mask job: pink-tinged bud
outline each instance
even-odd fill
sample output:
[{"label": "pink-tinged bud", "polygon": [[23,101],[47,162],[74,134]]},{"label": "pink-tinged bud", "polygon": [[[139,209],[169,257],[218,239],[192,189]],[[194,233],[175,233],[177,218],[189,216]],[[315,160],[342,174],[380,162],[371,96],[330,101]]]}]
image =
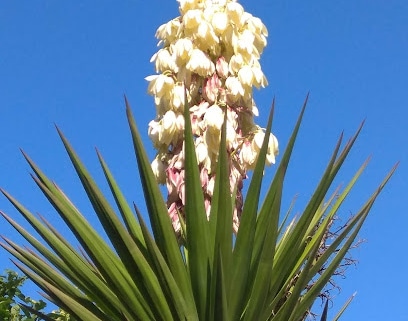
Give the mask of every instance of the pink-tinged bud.
[{"label": "pink-tinged bud", "polygon": [[215,177],[213,176],[209,181],[207,185],[207,189],[206,190],[209,196],[212,197],[213,195],[214,188],[215,182]]},{"label": "pink-tinged bud", "polygon": [[184,153],[184,149],[182,149],[173,157],[172,161],[174,168],[179,169],[177,170],[182,170],[184,167],[184,159],[185,161]]},{"label": "pink-tinged bud", "polygon": [[181,201],[184,206],[185,204],[185,184],[184,175],[184,171],[182,171],[183,177],[183,178],[180,183],[178,187],[178,194]]},{"label": "pink-tinged bud", "polygon": [[218,91],[222,84],[216,73],[215,72],[212,76],[206,79],[203,90],[203,96],[208,102],[213,103],[217,100],[218,96]]},{"label": "pink-tinged bud", "polygon": [[228,108],[227,111],[227,120],[231,125],[234,129],[235,130],[239,129],[238,128],[238,115],[236,111],[230,108]]},{"label": "pink-tinged bud", "polygon": [[178,214],[180,210],[180,208],[178,208],[176,202],[173,202],[168,209],[169,216],[171,220],[173,227],[176,233],[180,233],[181,229],[181,226]]},{"label": "pink-tinged bud", "polygon": [[200,105],[195,105],[191,107],[190,108],[190,115],[192,127],[192,131],[194,135],[201,136],[203,128],[202,123],[202,118],[208,108],[209,104],[208,102],[204,101],[199,104]]},{"label": "pink-tinged bud", "polygon": [[211,201],[208,197],[206,198],[205,198],[204,202],[207,218],[208,220],[210,216],[211,206]]},{"label": "pink-tinged bud", "polygon": [[200,172],[200,174],[201,186],[203,187],[207,186],[209,179],[208,174],[208,170],[204,167],[203,167]]},{"label": "pink-tinged bud", "polygon": [[228,68],[228,64],[223,56],[222,56],[218,58],[216,64],[216,69],[217,73],[220,78],[225,79],[228,77],[229,73]]},{"label": "pink-tinged bud", "polygon": [[178,194],[177,187],[180,174],[178,169],[169,166],[167,169],[166,174],[167,172],[167,178],[166,183],[168,194],[168,202],[170,203],[174,202],[178,200]]}]

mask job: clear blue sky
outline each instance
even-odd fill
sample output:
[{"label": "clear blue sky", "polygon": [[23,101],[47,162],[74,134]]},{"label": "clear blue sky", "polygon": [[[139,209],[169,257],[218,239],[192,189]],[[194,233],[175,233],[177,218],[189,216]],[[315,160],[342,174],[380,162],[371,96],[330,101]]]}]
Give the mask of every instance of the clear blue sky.
[{"label": "clear blue sky", "polygon": [[[406,232],[408,225],[406,209],[408,166],[407,92],[408,86],[408,2],[403,0],[304,1],[260,0],[241,0],[245,9],[263,20],[269,31],[269,44],[263,55],[262,64],[270,86],[256,93],[255,98],[261,114],[258,121],[263,125],[272,97],[276,96],[276,111],[273,131],[284,148],[306,93],[311,92],[309,105],[288,177],[284,209],[294,194],[300,194],[295,211],[301,211],[311,194],[340,132],[344,130],[348,138],[365,118],[366,125],[336,183],[347,182],[367,156],[372,155],[372,161],[342,211],[344,219],[357,210],[396,161],[401,161],[398,171],[376,203],[360,236],[368,241],[351,253],[360,263],[349,269],[345,280],[338,280],[342,290],[335,302],[333,312],[356,290],[358,294],[342,320],[408,320],[405,294],[408,283],[406,276]],[[143,202],[124,111],[123,94],[127,94],[152,157],[154,152],[147,138],[147,125],[155,113],[152,98],[146,94],[147,83],[143,78],[155,71],[149,60],[156,49],[155,29],[161,24],[178,15],[176,0],[124,1],[44,1],[1,1],[0,6],[0,185],[20,199],[30,210],[44,214],[50,221],[64,230],[57,217],[30,179],[28,167],[18,151],[21,146],[57,182],[91,220],[92,213],[54,129],[54,122],[60,126],[97,179],[103,184],[94,149],[95,145],[100,149],[128,198],[139,204]],[[6,253],[0,250],[0,271],[12,266]],[[3,197],[0,208],[22,222],[20,218]],[[20,239],[5,223],[0,224],[0,234]],[[273,171],[269,170],[265,176],[268,181]]]}]

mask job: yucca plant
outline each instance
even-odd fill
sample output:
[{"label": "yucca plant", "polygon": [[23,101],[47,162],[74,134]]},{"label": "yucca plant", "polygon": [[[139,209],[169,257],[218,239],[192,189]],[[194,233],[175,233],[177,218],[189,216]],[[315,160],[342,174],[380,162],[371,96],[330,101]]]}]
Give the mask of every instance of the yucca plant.
[{"label": "yucca plant", "polygon": [[[90,202],[107,235],[102,237],[54,182],[44,174],[29,156],[23,153],[34,174],[34,181],[73,233],[81,246],[80,250],[70,243],[43,217],[36,217],[6,191],[1,191],[37,232],[40,238],[33,235],[5,213],[0,213],[35,249],[23,248],[4,235],[2,246],[17,259],[13,262],[41,288],[46,298],[70,314],[70,320],[252,320],[305,320],[315,302],[335,273],[355,239],[375,200],[395,169],[394,167],[370,198],[334,238],[328,239],[330,228],[342,203],[351,190],[367,163],[363,164],[343,190],[331,192],[331,185],[362,128],[341,149],[342,137],[338,141],[325,171],[309,202],[300,216],[289,221],[291,211],[281,211],[281,203],[286,172],[308,99],[306,99],[295,127],[264,198],[261,203],[261,188],[265,163],[274,163],[278,142],[271,132],[274,102],[265,131],[251,121],[255,109],[252,97],[252,85],[264,86],[266,81],[253,56],[251,63],[237,67],[239,50],[261,51],[266,32],[258,20],[253,20],[254,44],[251,50],[243,43],[229,44],[228,37],[219,36],[224,42],[220,49],[209,45],[207,30],[180,27],[185,15],[192,19],[191,10],[213,11],[214,36],[225,31],[222,26],[235,25],[242,20],[248,25],[248,15],[230,24],[225,9],[240,14],[235,1],[192,1],[180,1],[181,17],[158,29],[166,50],[181,53],[176,66],[156,55],[156,64],[162,75],[149,78],[149,92],[155,96],[158,117],[150,126],[149,132],[158,150],[152,169],[129,105],[126,99],[126,110],[152,233],[136,205],[127,202],[101,154],[96,153],[116,204],[116,210],[107,200],[61,131],[58,132]],[[188,51],[185,41],[178,50],[171,30],[178,23],[177,36],[186,37],[191,33],[194,54]],[[250,169],[254,170],[245,200],[241,192],[243,180]],[[167,182],[172,189],[166,203],[157,182]],[[206,53],[209,64],[200,66],[198,49],[208,45]],[[170,172],[173,168],[183,179],[173,186]],[[198,145],[203,143],[208,150],[204,158],[200,153]],[[166,82],[172,80],[172,91],[163,92]],[[231,113],[238,120],[231,133]],[[327,302],[320,320],[327,320]],[[204,112],[197,116],[197,106],[204,108]],[[183,62],[184,53],[192,57]],[[241,81],[242,88],[232,78]],[[206,123],[197,127],[197,121]],[[45,320],[52,320],[46,316],[40,316]],[[177,119],[177,126],[170,122]],[[214,185],[208,188],[211,179]]]},{"label": "yucca plant", "polygon": [[[233,238],[232,217],[234,199],[230,192],[227,164],[225,125],[222,132],[218,170],[210,219],[207,221],[190,124],[186,116],[185,162],[186,176],[185,243],[180,246],[168,215],[168,210],[158,187],[129,106],[126,101],[128,118],[153,235],[149,231],[141,214],[126,202],[108,167],[98,152],[98,156],[121,217],[117,215],[60,131],[61,138],[98,218],[106,231],[108,239],[103,239],[56,184],[50,180],[28,156],[24,154],[34,173],[35,182],[74,234],[83,248],[78,250],[61,236],[42,216],[39,220],[5,190],[1,191],[29,223],[36,229],[42,240],[33,236],[5,213],[0,213],[37,251],[32,251],[18,245],[5,236],[2,246],[16,258],[15,264],[44,291],[46,297],[71,315],[71,320],[302,320],[344,257],[356,236],[376,198],[394,171],[390,172],[378,188],[338,236],[324,252],[317,256],[330,222],[366,165],[364,164],[341,193],[327,196],[328,189],[356,139],[358,132],[340,152],[340,139],[317,188],[299,219],[284,227],[280,225],[282,192],[285,174],[303,113],[303,109],[263,203],[259,206],[260,191],[268,138],[264,141],[244,204],[243,212],[238,233]],[[271,129],[271,116],[266,131]],[[324,265],[324,273],[318,273]]]}]

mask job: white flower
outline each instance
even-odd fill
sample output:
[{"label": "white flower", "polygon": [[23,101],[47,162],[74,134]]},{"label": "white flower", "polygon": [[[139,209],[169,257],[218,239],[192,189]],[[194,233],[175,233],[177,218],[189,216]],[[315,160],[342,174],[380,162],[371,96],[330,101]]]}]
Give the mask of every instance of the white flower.
[{"label": "white flower", "polygon": [[244,64],[244,60],[241,54],[236,54],[232,56],[229,62],[229,70],[231,74],[236,75],[238,71],[242,68]]},{"label": "white flower", "polygon": [[245,140],[241,148],[240,157],[242,163],[245,169],[251,169],[256,159],[256,155],[257,156],[253,149],[250,141],[246,140]]},{"label": "white flower", "polygon": [[156,34],[156,38],[160,39],[158,45],[163,44],[165,45],[170,43],[174,41],[178,35],[180,30],[181,24],[179,20],[180,19],[173,19],[167,23],[162,25],[157,29]]},{"label": "white flower", "polygon": [[199,4],[203,1],[197,0],[178,0],[179,4],[180,2],[180,7],[179,7],[181,14],[185,14],[186,12],[190,10],[199,8]]},{"label": "white flower", "polygon": [[265,137],[265,133],[261,130],[257,130],[253,138],[252,145],[253,149],[258,153],[261,148]]},{"label": "white flower", "polygon": [[175,60],[178,65],[183,65],[189,60],[191,53],[193,49],[193,44],[191,40],[187,38],[183,38],[176,40],[176,42],[171,46],[173,53],[175,56]]},{"label": "white flower", "polygon": [[182,18],[184,28],[187,35],[194,35],[197,30],[197,29],[204,20],[202,11],[198,9],[194,9],[196,10],[191,10],[187,11],[185,15]]},{"label": "white flower", "polygon": [[275,156],[277,156],[279,152],[278,140],[277,139],[271,132],[268,144],[268,148],[266,158],[266,164],[268,165],[275,164]]},{"label": "white flower", "polygon": [[162,135],[162,131],[163,129],[159,122],[153,120],[149,122],[148,127],[148,135],[149,137],[152,141],[155,147],[155,148],[160,149],[162,146],[162,142],[161,144],[160,138]]},{"label": "white flower", "polygon": [[211,60],[205,53],[198,49],[193,49],[190,59],[185,67],[189,70],[203,77],[208,76],[213,74],[215,70],[215,66],[213,62]]},{"label": "white flower", "polygon": [[254,78],[254,75],[251,67],[247,65],[245,65],[239,70],[238,74],[238,78],[242,85],[249,87],[252,87]]},{"label": "white flower", "polygon": [[236,2],[228,2],[226,6],[226,12],[231,22],[232,23],[236,25],[239,29],[241,26],[241,18],[244,12],[244,8],[239,4]]},{"label": "white flower", "polygon": [[263,23],[260,18],[252,16],[248,19],[247,24],[248,22],[248,29],[252,31],[254,34],[258,34],[261,35],[268,36],[268,32],[266,27]]},{"label": "white flower", "polygon": [[184,110],[185,98],[185,92],[183,84],[178,83],[173,87],[172,94],[171,102],[172,108],[176,111],[182,111]]},{"label": "white flower", "polygon": [[227,93],[230,99],[234,102],[236,102],[240,97],[244,96],[245,92],[243,87],[241,83],[237,77],[233,77],[231,76],[226,79],[225,85],[227,89]]},{"label": "white flower", "polygon": [[242,55],[248,59],[250,59],[253,54],[256,58],[259,58],[259,54],[254,46],[255,35],[254,37],[254,35],[250,30],[246,29],[240,34],[239,34],[238,38],[233,44],[235,54],[239,54],[238,53]]},{"label": "white flower", "polygon": [[177,129],[176,121],[176,117],[175,113],[171,110],[170,110],[165,113],[165,114],[162,119],[161,122],[163,129],[161,137],[159,138],[160,142],[168,146],[172,142],[174,134],[176,133]]},{"label": "white flower", "polygon": [[160,159],[159,155],[157,155],[151,164],[152,169],[156,179],[159,184],[165,184],[166,182],[166,172],[167,164]]},{"label": "white flower", "polygon": [[161,75],[152,75],[145,78],[146,80],[150,82],[148,88],[148,92],[149,94],[157,96],[157,97],[168,96],[170,97],[171,90],[173,89],[175,82],[174,84],[174,79],[163,74],[159,74]]},{"label": "white flower", "polygon": [[207,128],[204,132],[204,139],[207,146],[208,153],[212,155],[211,156],[212,160],[216,161],[215,155],[216,156],[218,155],[220,138],[220,131],[218,130],[214,127],[207,127]]},{"label": "white flower", "polygon": [[228,21],[228,17],[226,13],[224,12],[215,12],[212,17],[211,23],[217,35],[222,35],[225,31],[227,27]]},{"label": "white flower", "polygon": [[214,104],[208,108],[204,116],[204,121],[207,127],[211,127],[213,129],[220,131],[224,120],[223,111],[218,105]]},{"label": "white flower", "polygon": [[266,87],[268,84],[267,80],[265,76],[260,67],[261,66],[255,66],[251,68],[253,69],[252,70],[254,78],[253,85],[259,89],[261,87]]},{"label": "white flower", "polygon": [[234,50],[233,43],[235,43],[238,36],[238,32],[233,24],[229,23],[231,24],[228,24],[224,32],[220,37],[220,41],[223,45],[223,56],[228,60],[233,54],[234,56]]},{"label": "white flower", "polygon": [[248,20],[247,23],[247,28],[252,31],[255,37],[254,42],[254,44],[258,52],[261,54],[267,43],[266,37],[268,36],[268,32],[267,29],[260,19],[256,17],[251,16]]},{"label": "white flower", "polygon": [[170,53],[167,49],[161,49],[156,53],[154,54],[150,60],[150,62],[151,62],[155,61],[156,71],[157,72],[163,72],[169,70],[176,73],[178,71],[178,67],[174,59]]},{"label": "white flower", "polygon": [[202,138],[203,137],[198,137],[195,142],[196,148],[196,155],[198,163],[203,163],[208,156],[208,152],[207,147]]},{"label": "white flower", "polygon": [[176,119],[176,126],[177,130],[180,134],[180,135],[182,138],[184,134],[185,120],[183,114],[177,114]]},{"label": "white flower", "polygon": [[197,43],[198,41],[198,46],[202,51],[210,50],[210,48],[213,53],[217,53],[218,47],[219,40],[213,29],[212,25],[208,22],[206,21],[202,21],[199,25],[195,34],[195,39]]}]

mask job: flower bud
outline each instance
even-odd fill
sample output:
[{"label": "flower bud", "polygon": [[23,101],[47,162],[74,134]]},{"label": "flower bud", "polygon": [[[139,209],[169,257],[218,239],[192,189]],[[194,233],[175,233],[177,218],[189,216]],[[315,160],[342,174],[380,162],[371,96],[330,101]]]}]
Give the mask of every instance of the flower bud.
[{"label": "flower bud", "polygon": [[216,73],[215,73],[210,77],[206,79],[203,91],[203,96],[208,102],[212,103],[216,101],[218,97],[218,91],[222,84]]},{"label": "flower bud", "polygon": [[218,58],[216,64],[216,70],[219,77],[225,79],[228,77],[228,64],[223,56],[222,56]]}]

